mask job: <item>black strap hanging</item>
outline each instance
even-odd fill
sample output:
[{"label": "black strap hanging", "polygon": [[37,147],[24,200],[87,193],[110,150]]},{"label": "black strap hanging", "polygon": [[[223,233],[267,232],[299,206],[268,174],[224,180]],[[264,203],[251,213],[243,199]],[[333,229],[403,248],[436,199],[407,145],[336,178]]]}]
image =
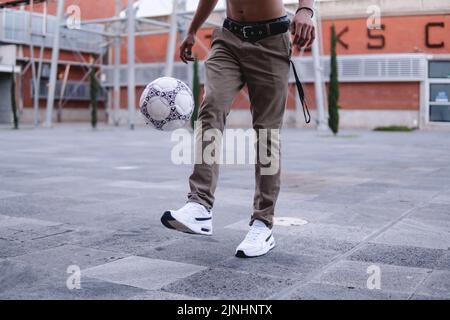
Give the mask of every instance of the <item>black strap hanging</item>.
[{"label": "black strap hanging", "polygon": [[291,64],[292,64],[294,76],[296,81],[297,91],[298,89],[299,97],[301,102],[305,120],[306,123],[310,123],[311,119],[311,118],[306,102],[304,90],[297,73],[296,68],[294,63],[291,58],[290,60]]}]

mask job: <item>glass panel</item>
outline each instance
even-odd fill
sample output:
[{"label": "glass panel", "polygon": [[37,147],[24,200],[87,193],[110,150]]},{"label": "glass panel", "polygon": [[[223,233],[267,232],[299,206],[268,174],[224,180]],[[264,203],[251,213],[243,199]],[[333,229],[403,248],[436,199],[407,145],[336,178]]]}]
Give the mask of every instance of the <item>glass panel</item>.
[{"label": "glass panel", "polygon": [[430,106],[430,121],[439,122],[450,122],[450,105],[434,105]]},{"label": "glass panel", "polygon": [[430,102],[441,102],[448,103],[450,100],[450,84],[431,84],[430,87]]},{"label": "glass panel", "polygon": [[450,61],[430,61],[429,66],[429,78],[450,78]]}]

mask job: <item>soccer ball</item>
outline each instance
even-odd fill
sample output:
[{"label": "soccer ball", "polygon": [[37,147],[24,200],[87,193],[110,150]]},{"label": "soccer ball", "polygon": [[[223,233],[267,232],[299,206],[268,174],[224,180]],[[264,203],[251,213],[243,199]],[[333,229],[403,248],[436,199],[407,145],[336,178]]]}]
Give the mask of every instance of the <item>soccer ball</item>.
[{"label": "soccer ball", "polygon": [[177,79],[169,77],[163,77],[155,80],[147,85],[140,98],[140,109],[141,113],[144,117],[147,124],[151,124],[157,129],[167,131],[174,130],[183,127],[190,120],[194,106],[193,96],[191,91],[187,85],[181,81]]}]

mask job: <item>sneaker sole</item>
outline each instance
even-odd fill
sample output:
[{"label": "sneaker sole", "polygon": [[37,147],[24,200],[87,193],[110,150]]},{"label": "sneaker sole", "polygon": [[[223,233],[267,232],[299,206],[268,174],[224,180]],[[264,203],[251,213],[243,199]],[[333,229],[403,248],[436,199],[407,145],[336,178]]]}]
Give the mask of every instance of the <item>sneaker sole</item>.
[{"label": "sneaker sole", "polygon": [[161,222],[166,228],[170,229],[189,234],[198,235],[204,235],[208,236],[212,234],[208,234],[200,233],[194,231],[184,224],[177,220],[172,216],[170,211],[165,211],[161,218]]},{"label": "sneaker sole", "polygon": [[274,244],[273,246],[269,248],[269,250],[263,253],[256,255],[251,255],[253,256],[246,255],[244,251],[242,250],[238,250],[235,255],[235,256],[239,258],[254,258],[263,256],[267,254],[273,249],[274,249],[276,245]]}]

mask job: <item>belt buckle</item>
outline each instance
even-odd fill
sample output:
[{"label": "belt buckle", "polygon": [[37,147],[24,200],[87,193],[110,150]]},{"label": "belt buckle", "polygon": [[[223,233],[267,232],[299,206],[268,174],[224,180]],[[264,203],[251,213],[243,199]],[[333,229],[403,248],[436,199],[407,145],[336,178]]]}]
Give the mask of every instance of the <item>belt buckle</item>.
[{"label": "belt buckle", "polygon": [[247,33],[246,29],[251,28],[253,27],[249,26],[245,26],[242,28],[243,32],[243,37],[246,39],[250,38],[249,37]]}]

